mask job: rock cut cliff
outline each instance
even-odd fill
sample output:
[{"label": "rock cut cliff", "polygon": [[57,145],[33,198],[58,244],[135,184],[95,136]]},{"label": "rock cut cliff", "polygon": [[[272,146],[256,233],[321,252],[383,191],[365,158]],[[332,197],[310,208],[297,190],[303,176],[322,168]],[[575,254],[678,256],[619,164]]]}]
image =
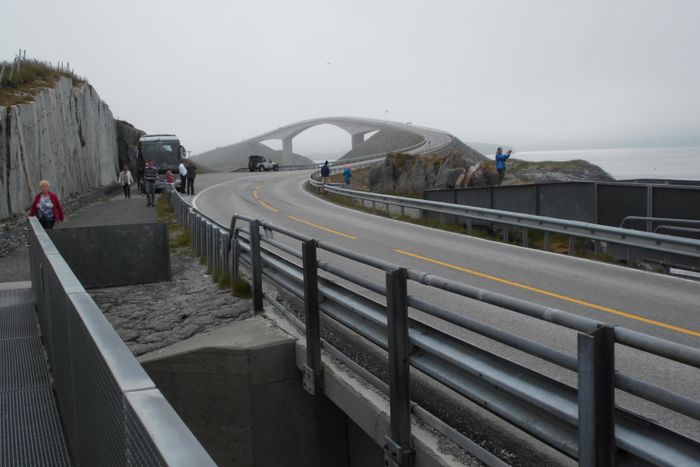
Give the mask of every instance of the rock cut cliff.
[{"label": "rock cut cliff", "polygon": [[53,88],[42,90],[34,97],[34,101],[0,108],[0,219],[26,212],[38,188],[39,180],[46,179],[51,183],[51,190],[64,197],[116,182],[118,171],[117,132],[116,123],[108,106],[102,101],[93,87],[86,83],[75,86],[70,78],[62,77]]}]

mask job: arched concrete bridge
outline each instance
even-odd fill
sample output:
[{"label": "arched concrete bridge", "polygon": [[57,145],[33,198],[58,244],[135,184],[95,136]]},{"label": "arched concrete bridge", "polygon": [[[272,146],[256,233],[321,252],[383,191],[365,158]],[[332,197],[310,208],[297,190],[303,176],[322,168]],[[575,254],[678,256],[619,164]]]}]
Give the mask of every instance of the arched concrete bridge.
[{"label": "arched concrete bridge", "polygon": [[410,148],[402,147],[389,147],[383,148],[382,152],[387,152],[403,150],[407,152],[416,154],[436,151],[452,143],[454,137],[448,133],[438,130],[415,126],[411,124],[358,117],[324,117],[297,122],[256,136],[244,141],[250,143],[274,140],[282,140],[283,164],[289,160],[293,152],[293,139],[299,134],[315,126],[326,124],[333,125],[349,133],[353,150],[365,142],[365,136],[369,133],[379,130],[385,130],[399,132],[407,132],[420,136],[423,141]]}]

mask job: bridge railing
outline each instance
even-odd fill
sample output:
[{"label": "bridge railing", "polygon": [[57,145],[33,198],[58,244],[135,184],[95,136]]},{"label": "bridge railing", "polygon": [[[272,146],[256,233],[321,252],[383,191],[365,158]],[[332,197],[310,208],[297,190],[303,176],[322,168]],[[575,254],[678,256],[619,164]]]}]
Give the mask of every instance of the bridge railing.
[{"label": "bridge railing", "polygon": [[31,217],[29,234],[32,287],[36,296],[39,321],[53,375],[55,390],[62,422],[73,460],[76,465],[171,466],[215,466],[213,461],[156,387],[80,283],[35,217]]},{"label": "bridge railing", "polygon": [[[407,377],[413,367],[586,466],[613,465],[615,456],[622,453],[627,461],[644,461],[658,465],[694,465],[700,457],[700,442],[649,420],[644,414],[615,406],[616,389],[694,420],[700,420],[700,401],[630,375],[615,367],[615,345],[643,355],[651,355],[700,369],[700,350],[627,329],[453,281],[413,269],[408,269],[320,241],[262,220],[234,214],[226,227],[186,204],[177,192],[171,193],[171,204],[179,221],[191,231],[195,253],[207,257],[212,272],[231,275],[234,281],[243,278],[242,265],[248,268],[255,311],[262,311],[264,298],[277,308],[283,307],[263,290],[263,279],[303,302],[307,345],[305,385],[310,392],[322,391],[320,349],[324,348],[373,382],[378,379],[320,337],[319,324],[322,318],[358,334],[386,352],[389,364],[388,383],[377,381],[390,395],[392,430],[384,450],[388,463],[410,458],[411,443],[409,411],[424,410],[411,404]],[[527,320],[538,320],[561,340],[573,337],[574,354],[488,324],[440,303],[461,304],[467,309],[478,301]],[[479,336],[576,374],[576,384],[572,386],[542,372],[513,362],[508,358],[473,345],[471,336]],[[441,296],[427,301],[420,292],[426,288]],[[498,464],[493,458],[475,448],[485,463]],[[463,447],[469,442],[451,433]],[[444,423],[432,415],[433,423]],[[430,400],[418,402],[429,407]]]},{"label": "bridge railing", "polygon": [[695,259],[700,259],[700,240],[578,221],[464,205],[352,190],[331,185],[325,186],[311,176],[308,181],[313,186],[335,195],[370,203],[376,208],[378,204],[388,211],[389,206],[396,206],[403,212],[407,209],[448,215],[466,219],[468,233],[472,228],[472,222],[491,223],[502,226],[504,242],[508,240],[509,231],[522,231],[523,245],[528,247],[528,230],[544,232],[543,248],[548,251],[551,233],[561,234],[569,237],[569,253],[574,254],[574,241],[578,238],[593,240],[597,252],[600,242],[602,242]]}]

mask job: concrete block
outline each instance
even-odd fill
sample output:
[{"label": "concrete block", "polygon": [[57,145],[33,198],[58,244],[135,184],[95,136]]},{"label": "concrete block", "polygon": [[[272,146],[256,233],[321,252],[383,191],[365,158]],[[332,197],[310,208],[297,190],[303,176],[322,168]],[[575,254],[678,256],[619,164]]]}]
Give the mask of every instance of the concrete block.
[{"label": "concrete block", "polygon": [[165,224],[153,223],[149,224],[137,224],[51,229],[49,234],[60,253],[86,289],[128,285],[167,281],[171,279],[170,261],[167,229]]}]

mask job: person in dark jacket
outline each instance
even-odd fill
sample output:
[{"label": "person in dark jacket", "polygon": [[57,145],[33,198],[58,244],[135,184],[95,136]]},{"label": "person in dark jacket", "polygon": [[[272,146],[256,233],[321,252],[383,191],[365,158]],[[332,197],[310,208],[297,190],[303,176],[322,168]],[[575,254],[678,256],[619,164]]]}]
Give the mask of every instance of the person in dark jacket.
[{"label": "person in dark jacket", "polygon": [[322,179],[323,184],[326,185],[330,182],[330,171],[329,162],[325,161],[324,165],[321,168],[320,172]]},{"label": "person in dark jacket", "polygon": [[154,161],[148,161],[145,166],[143,173],[144,185],[146,193],[147,199],[147,207],[149,206],[154,207],[155,190],[158,174]]},{"label": "person in dark jacket", "polygon": [[195,194],[194,187],[194,183],[196,176],[197,166],[190,160],[188,160],[187,163],[186,186],[186,194],[193,195]]},{"label": "person in dark jacket", "polygon": [[506,160],[512,155],[512,150],[509,150],[506,155],[502,153],[502,148],[498,146],[495,157],[496,163],[496,167],[498,174],[498,185],[502,185],[501,184],[505,176],[506,170]]},{"label": "person in dark jacket", "polygon": [[35,197],[28,214],[31,217],[36,216],[41,224],[46,229],[52,229],[56,221],[60,222],[64,220],[64,213],[63,208],[57,195],[49,190],[50,186],[49,182],[45,180],[41,180],[39,184],[40,189],[40,193]]}]

